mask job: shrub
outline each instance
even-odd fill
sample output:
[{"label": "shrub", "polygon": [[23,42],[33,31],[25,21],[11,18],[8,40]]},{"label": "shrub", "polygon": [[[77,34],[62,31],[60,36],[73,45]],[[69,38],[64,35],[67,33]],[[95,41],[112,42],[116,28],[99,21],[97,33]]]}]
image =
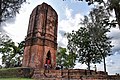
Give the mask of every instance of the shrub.
[{"label": "shrub", "polygon": [[12,77],[16,78],[15,77],[27,78],[31,78],[33,74],[34,70],[31,68],[29,68],[25,67],[27,68],[23,67],[19,67],[17,68],[6,68],[0,69],[0,78],[14,78]]}]

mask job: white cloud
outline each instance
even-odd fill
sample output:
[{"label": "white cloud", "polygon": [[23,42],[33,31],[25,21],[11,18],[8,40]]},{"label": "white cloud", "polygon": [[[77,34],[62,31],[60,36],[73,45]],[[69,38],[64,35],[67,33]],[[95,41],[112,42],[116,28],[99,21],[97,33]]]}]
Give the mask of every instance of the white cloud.
[{"label": "white cloud", "polygon": [[23,40],[24,40],[25,37],[27,33],[28,24],[29,20],[29,16],[31,12],[31,9],[29,7],[32,5],[26,4],[21,7],[25,7],[23,8],[21,8],[20,13],[16,15],[16,20],[14,24],[8,23],[7,23],[5,28],[4,26],[4,28],[10,36],[15,42],[19,42]]},{"label": "white cloud", "polygon": [[[107,57],[106,58],[106,69],[109,75],[114,75],[116,73],[120,73],[120,63],[119,65],[120,57],[119,59],[120,55],[112,55]],[[103,62],[100,64],[96,64],[97,66],[97,70],[100,71],[104,71],[104,66]]]},{"label": "white cloud", "polygon": [[119,59],[120,55],[111,55],[113,56],[109,56],[107,62],[107,70],[109,71],[109,75],[110,74],[120,73],[120,63],[119,65],[120,57]]},{"label": "white cloud", "polygon": [[120,50],[120,45],[119,47],[120,41],[120,30],[117,26],[116,28],[111,28],[109,34],[108,32],[108,36],[112,37],[111,41],[113,42],[111,44],[113,45],[112,52],[115,53],[115,52]]},{"label": "white cloud", "polygon": [[[65,32],[63,33],[72,32],[72,30],[78,30],[79,26],[80,28],[79,22],[80,24],[80,19],[84,17],[79,13],[74,15],[72,13],[73,10],[68,8],[67,6],[65,10],[66,18],[63,20],[59,21],[58,26],[58,31],[59,29],[58,36],[58,40],[59,44],[58,42],[59,46],[60,46],[66,47],[67,45],[67,41],[66,37],[61,34],[60,31],[61,31]],[[64,43],[64,46],[63,45]]]},{"label": "white cloud", "polygon": [[87,66],[85,64],[77,63],[74,67],[74,69],[87,69]]},{"label": "white cloud", "polygon": [[71,11],[74,11],[72,9],[66,8],[66,9],[65,13],[66,11],[65,15],[66,13],[66,17],[63,21],[62,19],[58,24],[59,26],[59,30],[62,30],[66,32],[71,32],[73,30],[78,30],[79,26],[80,28],[79,22],[80,24],[80,19],[84,17],[79,13],[78,13],[74,15],[73,15]]},{"label": "white cloud", "polygon": [[65,12],[66,11],[65,13],[67,18],[68,19],[72,17],[72,11],[74,10],[66,8]]}]

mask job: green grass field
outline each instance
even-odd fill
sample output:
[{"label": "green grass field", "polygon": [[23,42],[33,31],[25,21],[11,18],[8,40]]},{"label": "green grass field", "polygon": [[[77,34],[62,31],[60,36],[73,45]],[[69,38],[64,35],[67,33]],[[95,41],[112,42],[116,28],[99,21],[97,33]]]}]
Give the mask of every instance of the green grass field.
[{"label": "green grass field", "polygon": [[34,79],[24,78],[0,78],[0,80],[32,80]]}]

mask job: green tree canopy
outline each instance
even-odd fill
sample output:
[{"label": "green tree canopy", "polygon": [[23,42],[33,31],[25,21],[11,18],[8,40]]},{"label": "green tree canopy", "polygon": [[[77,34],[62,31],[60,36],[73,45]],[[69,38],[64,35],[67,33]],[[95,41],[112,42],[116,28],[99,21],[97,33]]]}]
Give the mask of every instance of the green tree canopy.
[{"label": "green tree canopy", "polygon": [[[110,45],[111,41],[110,40],[109,42],[110,38],[106,36],[108,35],[105,33],[109,32],[109,24],[106,24],[106,21],[107,23],[109,17],[107,16],[106,15],[102,6],[101,5],[98,9],[96,8],[92,10],[94,11],[91,11],[89,17],[85,16],[84,21],[83,19],[82,23],[84,27],[79,27],[81,28],[77,30],[79,31],[72,31],[72,33],[67,33],[68,44],[67,46],[69,50],[70,51],[78,54],[77,58],[79,62],[84,63],[87,65],[89,70],[90,70],[90,64],[93,63],[98,63],[102,62],[102,59],[106,60],[104,58],[109,55],[110,55],[109,52],[110,54],[111,48],[112,46]],[[105,70],[106,72],[106,69]]]},{"label": "green tree canopy", "polygon": [[3,36],[1,41],[2,41],[0,44],[0,54],[2,54],[2,63],[6,68],[13,67],[20,67],[22,63],[23,52],[24,48],[24,41],[23,41],[20,43],[18,43],[18,47],[15,43],[16,42],[11,41],[13,40],[11,39],[7,36],[3,35],[5,36]]},{"label": "green tree canopy", "polygon": [[26,0],[0,0],[0,25],[1,27],[1,22],[8,20],[10,18],[12,18],[16,16],[16,13],[19,13],[19,9],[21,8],[21,3],[22,5],[25,1],[26,3]]},{"label": "green tree canopy", "polygon": [[57,58],[57,64],[63,66],[63,68],[69,69],[67,68],[73,68],[75,64],[76,58],[77,57],[76,54],[72,53],[74,54],[68,53],[67,54],[67,49],[65,48],[59,47],[58,49],[57,56],[56,60]]}]

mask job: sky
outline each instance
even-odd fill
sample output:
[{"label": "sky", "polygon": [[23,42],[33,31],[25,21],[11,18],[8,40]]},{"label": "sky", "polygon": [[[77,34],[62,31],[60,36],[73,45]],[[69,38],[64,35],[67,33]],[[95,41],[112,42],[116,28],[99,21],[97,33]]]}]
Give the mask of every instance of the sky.
[{"label": "sky", "polygon": [[[6,25],[2,25],[4,26],[2,27],[9,35],[15,42],[19,42],[23,41],[26,35],[27,35],[27,31],[28,27],[29,17],[33,9],[38,5],[43,4],[41,3],[45,2],[53,7],[58,14],[58,39],[57,37],[58,46],[65,47],[66,47],[67,43],[67,40],[65,36],[64,37],[64,33],[69,32],[71,32],[73,30],[77,30],[80,26],[79,24],[84,15],[88,15],[89,13],[89,12],[93,6],[88,6],[86,2],[81,2],[73,0],[65,0],[67,1],[59,0],[28,0],[28,3],[22,5],[22,8],[20,9],[20,13],[16,15],[16,17],[7,21]],[[111,74],[120,73],[120,63],[119,65],[120,59],[120,31],[118,27],[114,28],[111,28],[110,33],[108,33],[108,36],[112,37],[112,45],[114,45],[113,49],[112,47],[112,53],[115,54],[106,58],[107,70],[108,73]],[[87,67],[86,65],[78,63],[76,63],[75,68],[86,69]],[[103,63],[99,64],[97,64],[97,70],[103,71]],[[92,63],[91,68],[93,69],[94,65]]]}]

